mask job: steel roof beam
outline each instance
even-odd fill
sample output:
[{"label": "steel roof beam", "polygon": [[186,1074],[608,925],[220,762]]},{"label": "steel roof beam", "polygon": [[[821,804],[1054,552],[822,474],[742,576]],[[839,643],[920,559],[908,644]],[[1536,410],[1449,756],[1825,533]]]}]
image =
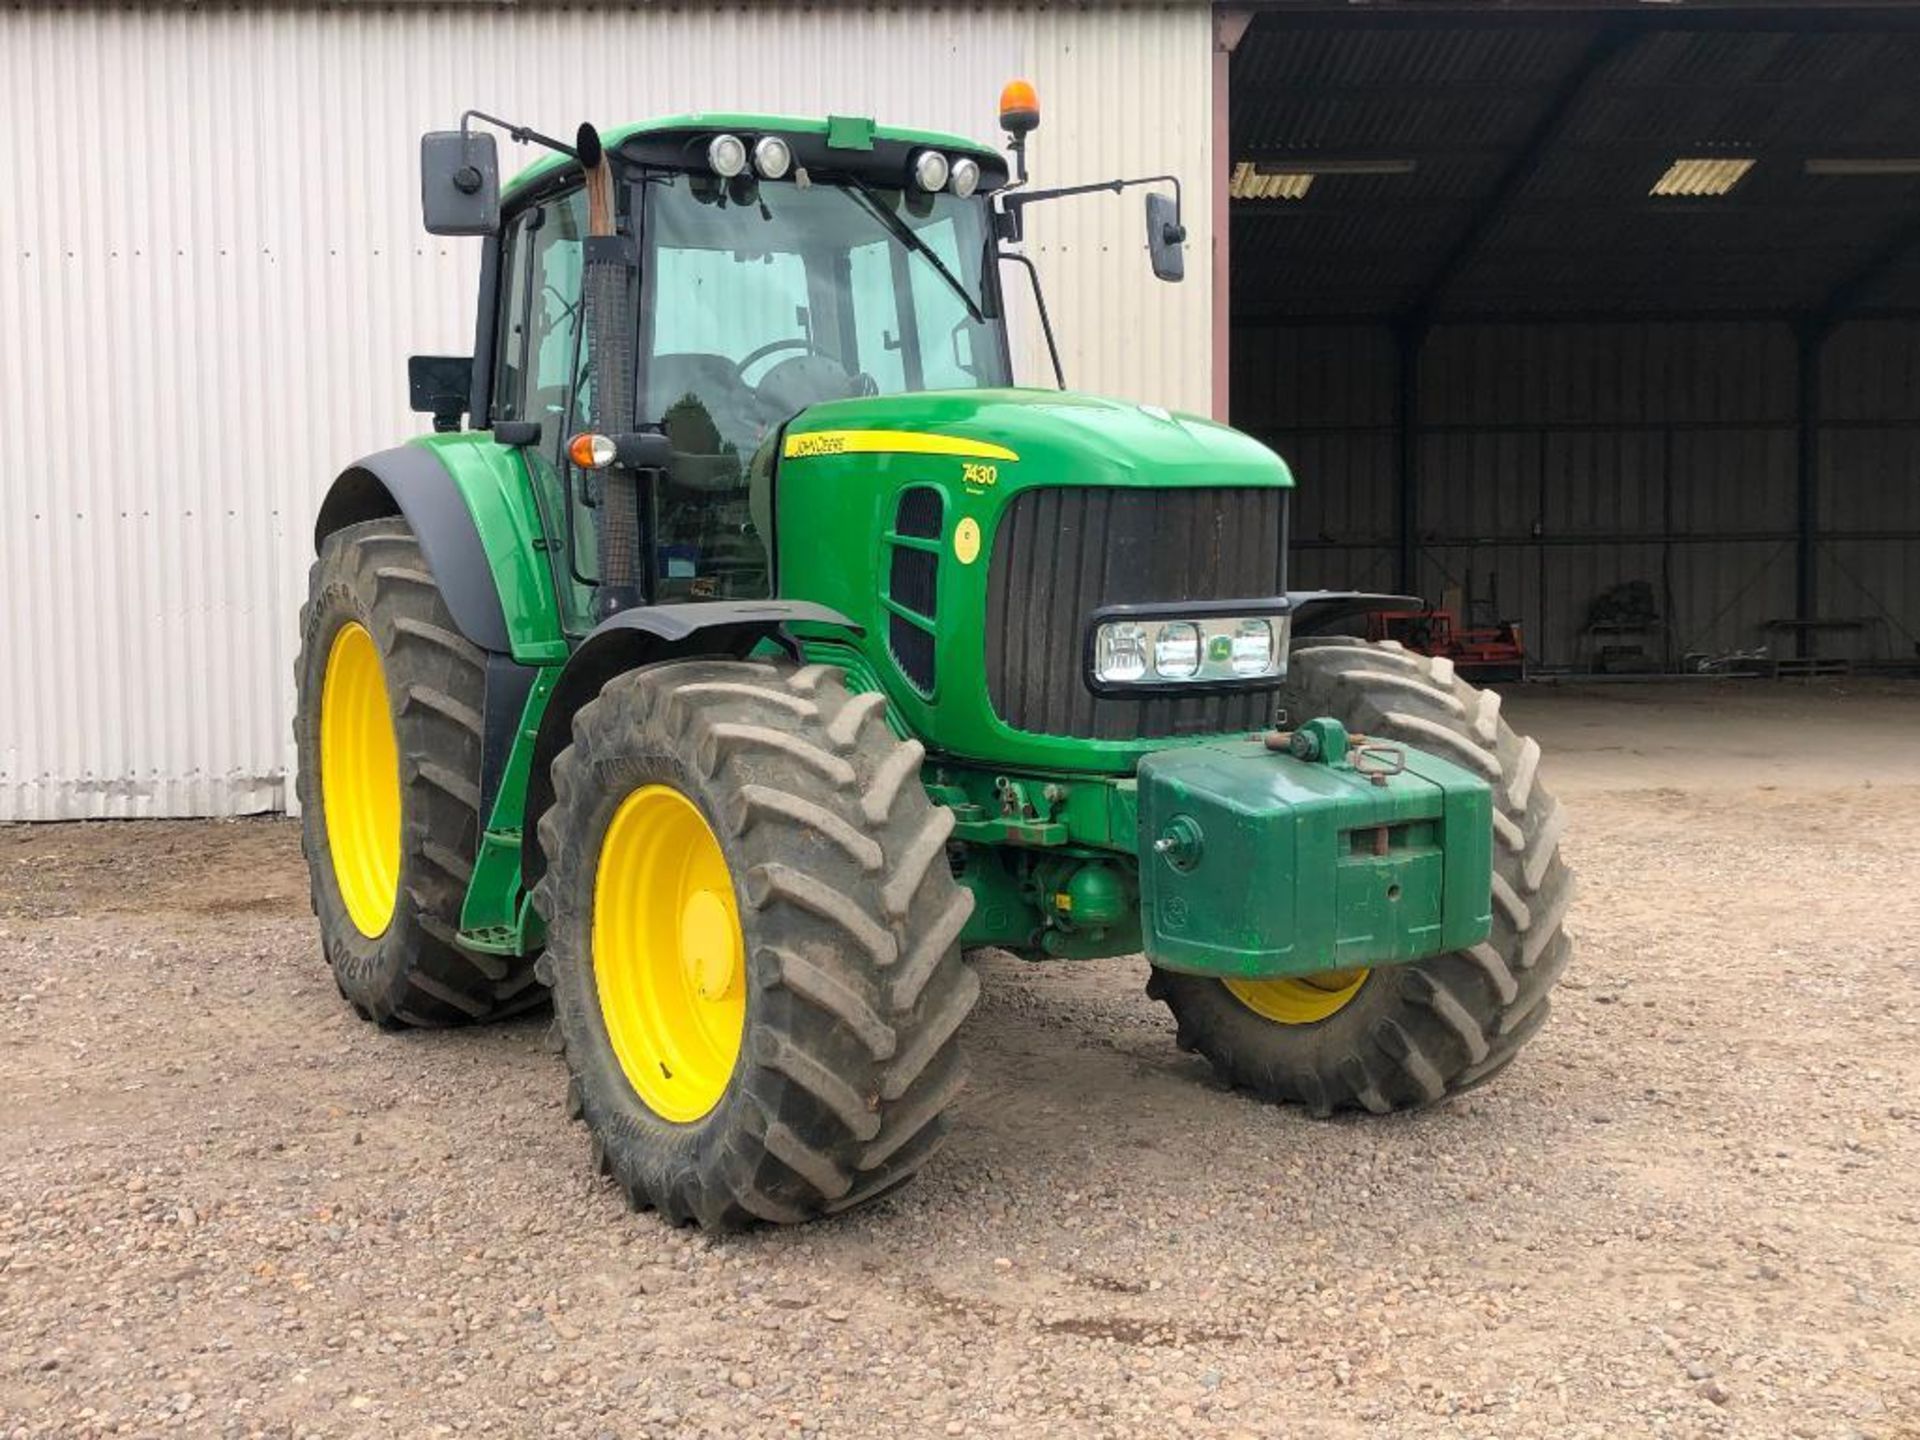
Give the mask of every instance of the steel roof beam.
[{"label": "steel roof beam", "polygon": [[1609,28],[1602,30],[1555,92],[1513,159],[1452,246],[1415,292],[1418,297],[1409,309],[1409,324],[1424,325],[1441,297],[1488,234],[1494,229],[1511,203],[1543,167],[1553,147],[1603,71],[1628,48],[1632,37],[1625,28]]},{"label": "steel roof beam", "polygon": [[[1892,185],[1913,181],[1914,174],[1895,173],[1871,177],[1838,177],[1807,173],[1804,166],[1812,160],[1912,160],[1920,157],[1920,140],[1860,141],[1796,137],[1739,141],[1695,134],[1678,133],[1648,138],[1599,136],[1575,141],[1562,138],[1559,154],[1614,160],[1670,160],[1682,155],[1750,156],[1776,173],[1785,166],[1796,183],[1869,182]],[[1512,146],[1485,141],[1470,143],[1324,143],[1309,147],[1280,147],[1249,142],[1234,146],[1233,162],[1253,162],[1271,172],[1324,163],[1413,160],[1418,167],[1453,161],[1482,163],[1512,155]],[[1637,87],[1617,86],[1611,94],[1630,98]],[[1302,90],[1298,98],[1310,101],[1315,92]]]},{"label": "steel roof beam", "polygon": [[[1437,312],[1430,317],[1431,326],[1482,325],[1528,326],[1758,323],[1796,325],[1805,321],[1807,312],[1774,308],[1736,307],[1670,309],[1635,303],[1631,308],[1467,309]],[[1236,329],[1346,328],[1392,325],[1396,319],[1390,310],[1293,310],[1272,307],[1236,308]],[[1909,305],[1858,309],[1836,317],[1836,322],[1873,320],[1904,321],[1920,320],[1920,309]]]},{"label": "steel roof beam", "polygon": [[1915,216],[1897,228],[1887,241],[1861,264],[1830,288],[1815,311],[1815,322],[1823,331],[1848,317],[1862,298],[1897,269],[1903,261],[1920,256],[1920,216]]},{"label": "steel roof beam", "polygon": [[1331,30],[1414,31],[1494,29],[1513,30],[1590,30],[1598,24],[1624,23],[1640,29],[1758,33],[1909,33],[1920,29],[1920,12],[1907,0],[1777,0],[1773,3],[1695,7],[1665,4],[1650,12],[1648,0],[1590,0],[1586,4],[1541,0],[1468,0],[1464,3],[1438,3],[1434,0],[1381,0],[1357,8],[1352,0],[1319,0],[1303,5],[1297,0],[1239,0],[1240,5],[1274,21],[1274,30]]}]

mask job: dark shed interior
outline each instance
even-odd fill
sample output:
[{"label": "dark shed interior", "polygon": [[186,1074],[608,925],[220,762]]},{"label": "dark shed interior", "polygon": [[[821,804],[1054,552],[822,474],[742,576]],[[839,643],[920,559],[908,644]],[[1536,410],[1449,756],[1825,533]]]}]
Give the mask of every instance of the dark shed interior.
[{"label": "dark shed interior", "polygon": [[1920,645],[1920,14],[1900,9],[1452,6],[1275,6],[1253,12],[1231,58],[1231,420],[1275,446],[1297,471],[1296,583],[1411,591],[1473,623],[1519,620],[1532,669],[1619,673],[1724,666],[1742,651],[1849,667],[1914,666]]}]

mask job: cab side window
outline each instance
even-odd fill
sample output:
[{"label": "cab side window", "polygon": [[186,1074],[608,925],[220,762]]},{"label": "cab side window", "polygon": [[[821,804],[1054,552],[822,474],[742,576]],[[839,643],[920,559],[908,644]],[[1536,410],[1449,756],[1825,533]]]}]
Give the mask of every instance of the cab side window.
[{"label": "cab side window", "polygon": [[581,294],[586,208],[583,194],[578,189],[515,215],[505,238],[491,418],[534,421],[543,425],[541,449],[555,453],[581,378],[575,367],[585,365],[584,345],[576,346]]},{"label": "cab side window", "polygon": [[532,233],[527,382],[530,406],[527,418],[540,420],[552,433],[544,448],[557,455],[559,438],[578,389],[581,410],[586,406],[586,345],[578,335],[581,312],[584,244],[587,225],[585,194],[578,189],[541,207],[541,221]]},{"label": "cab side window", "polygon": [[490,418],[492,422],[522,420],[528,270],[530,259],[529,226],[538,211],[527,211],[514,219],[503,238],[493,372],[491,379]]}]

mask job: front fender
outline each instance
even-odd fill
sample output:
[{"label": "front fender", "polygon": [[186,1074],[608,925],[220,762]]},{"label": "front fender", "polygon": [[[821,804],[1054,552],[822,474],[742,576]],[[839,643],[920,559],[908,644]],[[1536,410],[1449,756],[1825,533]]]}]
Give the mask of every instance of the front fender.
[{"label": "front fender", "polygon": [[838,611],[806,601],[777,599],[760,601],[715,601],[635,607],[608,618],[586,637],[566,663],[543,712],[533,750],[522,825],[522,885],[529,892],[545,866],[537,841],[537,825],[553,798],[551,766],[571,737],[574,712],[594,698],[613,677],[641,666],[700,657],[746,658],[761,642],[773,640],[797,654],[799,649],[787,626],[829,627],[853,639],[861,627]]},{"label": "front fender", "polygon": [[430,437],[365,457],[344,470],[331,485],[316,519],[314,537],[316,553],[328,535],[345,526],[391,515],[403,516],[421,544],[423,555],[457,627],[466,638],[490,653],[509,654],[521,664],[552,664],[566,659],[567,650],[545,557],[543,534],[522,458],[481,431]]},{"label": "front fender", "polygon": [[1347,633],[1343,628],[1377,610],[1417,610],[1425,608],[1425,602],[1417,597],[1364,592],[1320,590],[1322,591],[1288,591],[1289,612],[1292,618],[1292,634],[1296,638]]}]

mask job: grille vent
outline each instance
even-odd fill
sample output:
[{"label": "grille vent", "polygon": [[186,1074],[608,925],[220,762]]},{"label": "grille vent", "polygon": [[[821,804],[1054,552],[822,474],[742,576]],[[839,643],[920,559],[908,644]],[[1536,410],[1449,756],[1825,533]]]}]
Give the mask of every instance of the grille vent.
[{"label": "grille vent", "polygon": [[904,674],[924,695],[932,692],[935,675],[934,643],[932,634],[897,616],[890,619],[889,643],[892,655]]},{"label": "grille vent", "polygon": [[926,486],[915,486],[906,489],[900,494],[895,526],[896,534],[926,539],[938,539],[941,534],[943,514],[943,497],[939,490]]},{"label": "grille vent", "polygon": [[[888,599],[911,614],[889,613],[889,650],[904,675],[924,694],[932,694],[936,675],[933,625],[937,617],[939,553],[896,543],[892,545],[888,571]],[[941,491],[927,486],[912,486],[900,492],[894,526],[895,536],[938,541],[943,529],[944,500]]]}]

